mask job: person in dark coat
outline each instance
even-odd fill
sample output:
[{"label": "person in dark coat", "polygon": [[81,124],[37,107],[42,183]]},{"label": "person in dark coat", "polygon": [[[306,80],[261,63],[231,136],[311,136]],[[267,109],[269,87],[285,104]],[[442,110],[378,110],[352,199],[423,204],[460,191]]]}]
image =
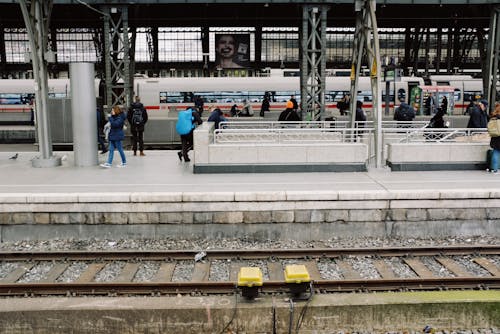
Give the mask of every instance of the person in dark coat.
[{"label": "person in dark coat", "polygon": [[200,117],[202,116],[204,109],[204,100],[202,96],[196,96],[194,100],[194,103]]},{"label": "person in dark coat", "polygon": [[291,95],[290,101],[292,102],[293,106],[292,108],[296,111],[298,110],[298,104],[297,100],[296,100],[294,95]]},{"label": "person in dark coat", "polygon": [[[500,137],[491,137],[490,142],[490,146],[493,150],[491,157],[490,164],[487,169],[487,171],[489,171],[493,173],[498,173],[500,153]],[[496,104],[495,109],[491,115],[490,120],[493,119],[500,119],[500,104]]]},{"label": "person in dark coat", "polygon": [[[132,148],[135,156],[137,153],[138,146],[140,151],[140,156],[145,156],[144,152],[144,146],[143,135],[146,124],[148,120],[148,115],[143,105],[140,101],[140,97],[135,95],[135,102],[131,104],[131,106],[129,110],[127,119],[131,127],[132,141]],[[135,116],[137,112],[139,115]]]},{"label": "person in dark coat", "polygon": [[[191,131],[187,134],[185,135],[181,135],[181,152],[178,152],[178,156],[180,161],[184,160],[185,162],[189,162],[190,160],[188,153],[193,147],[193,132],[195,128],[194,126]],[[192,114],[193,123],[198,124],[196,125],[201,125],[203,122],[197,111],[193,110],[190,106],[189,110],[191,110]]]},{"label": "person in dark coat", "polygon": [[486,100],[482,99],[483,100],[480,100],[477,106],[469,111],[470,117],[468,123],[467,128],[486,128],[488,119],[487,116],[487,111],[488,103]]},{"label": "person in dark coat", "polygon": [[121,157],[122,163],[118,167],[126,167],[126,159],[125,154],[122,147],[122,141],[124,138],[124,133],[123,128],[126,119],[126,115],[118,106],[114,106],[110,115],[109,120],[111,127],[108,138],[109,142],[109,153],[107,161],[99,166],[106,168],[111,168],[114,155],[115,148],[117,149]]},{"label": "person in dark coat", "polygon": [[[441,108],[438,108],[436,113],[431,119],[428,125],[427,124],[427,128],[446,128],[445,122],[444,120],[445,110]],[[425,138],[429,140],[437,140],[441,139],[444,135],[443,133],[431,132],[429,131],[428,133],[424,133]]]},{"label": "person in dark coat", "polygon": [[263,99],[260,112],[260,116],[263,117],[264,117],[264,113],[267,111],[268,112],[270,108],[270,105],[269,96],[266,94]]},{"label": "person in dark coat", "polygon": [[238,116],[240,112],[240,111],[237,106],[238,105],[234,104],[233,105],[230,110],[230,113],[232,117]]},{"label": "person in dark coat", "polygon": [[289,100],[286,105],[286,109],[282,112],[281,112],[279,116],[278,121],[300,121],[300,118],[297,113],[293,108],[293,102]]},{"label": "person in dark coat", "polygon": [[214,122],[215,124],[215,129],[219,129],[219,126],[220,122],[223,122],[227,121],[225,117],[223,116],[223,112],[218,108],[213,108],[211,113],[207,121],[210,122]]},{"label": "person in dark coat", "polygon": [[[355,121],[358,122],[365,122],[366,120],[366,116],[362,108],[363,104],[363,102],[359,100],[357,101],[356,102],[356,108]],[[357,127],[364,127],[364,124],[361,124]]]},{"label": "person in dark coat", "polygon": [[443,96],[441,103],[440,109],[441,108],[445,114],[446,112],[447,114],[448,108],[448,101],[446,96]]}]

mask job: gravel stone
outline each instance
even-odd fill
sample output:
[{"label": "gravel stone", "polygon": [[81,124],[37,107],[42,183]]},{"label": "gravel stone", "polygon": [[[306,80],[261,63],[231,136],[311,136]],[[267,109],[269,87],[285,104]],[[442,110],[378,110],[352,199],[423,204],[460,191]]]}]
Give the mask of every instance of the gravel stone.
[{"label": "gravel stone", "polygon": [[394,257],[390,257],[392,258],[384,258],[385,263],[387,263],[392,269],[397,277],[402,278],[416,278],[417,276],[416,274],[406,263],[402,262],[400,258]]},{"label": "gravel stone", "polygon": [[191,281],[193,269],[194,269],[194,262],[185,260],[186,261],[179,261],[176,266],[173,273],[172,282],[176,282]]},{"label": "gravel stone", "polygon": [[327,280],[339,280],[343,279],[343,277],[340,270],[333,259],[329,259],[323,258],[317,263],[319,272],[320,272],[321,276],[322,279]]},{"label": "gravel stone", "polygon": [[367,279],[377,279],[382,278],[374,266],[371,257],[348,257],[346,260],[354,269],[356,271],[360,274],[362,278]]},{"label": "gravel stone", "polygon": [[157,261],[146,261],[142,263],[141,264],[135,275],[134,279],[131,281],[136,282],[151,282],[160,268],[161,262]]},{"label": "gravel stone", "polygon": [[210,281],[229,281],[230,279],[230,273],[231,259],[226,259],[228,260],[215,260],[211,261],[209,280]]},{"label": "gravel stone", "polygon": [[421,257],[420,259],[423,264],[438,277],[456,277],[456,275],[451,272],[446,268],[439,263],[433,258],[429,257]]},{"label": "gravel stone", "polygon": [[125,261],[116,261],[108,264],[100,271],[99,271],[95,277],[95,281],[98,282],[109,282],[114,281],[114,280],[121,272],[126,263]]},{"label": "gravel stone", "polygon": [[84,262],[73,262],[63,273],[63,274],[56,279],[56,282],[59,282],[68,283],[76,281],[81,275],[88,267],[88,264]]},{"label": "gravel stone", "polygon": [[18,280],[19,283],[23,283],[34,282],[39,281],[45,278],[48,272],[49,272],[53,265],[51,262],[40,262],[40,263],[36,265]]},{"label": "gravel stone", "polygon": [[455,256],[451,258],[456,262],[462,266],[469,272],[473,275],[483,277],[488,277],[492,275],[485,269],[473,261],[474,257],[469,256],[465,257]]},{"label": "gravel stone", "polygon": [[0,262],[0,279],[6,278],[8,274],[16,269],[19,265],[19,263],[15,262]]}]

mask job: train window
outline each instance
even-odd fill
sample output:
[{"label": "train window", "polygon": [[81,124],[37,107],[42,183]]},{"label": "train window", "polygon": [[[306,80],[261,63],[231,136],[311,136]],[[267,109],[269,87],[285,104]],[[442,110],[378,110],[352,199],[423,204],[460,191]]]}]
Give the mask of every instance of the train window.
[{"label": "train window", "polygon": [[0,104],[30,104],[31,100],[35,99],[35,95],[31,93],[0,93]]},{"label": "train window", "polygon": [[49,93],[48,96],[50,98],[66,98],[66,94],[64,93]]},{"label": "train window", "polygon": [[160,92],[159,95],[160,103],[179,103],[184,102],[184,97],[183,93],[177,92]]},{"label": "train window", "polygon": [[462,97],[461,90],[457,88],[455,88],[454,91],[454,101],[460,101]]},{"label": "train window", "polygon": [[463,101],[474,101],[479,99],[482,97],[482,93],[478,91],[464,91],[463,94]]},{"label": "train window", "polygon": [[436,81],[436,85],[439,86],[449,86],[450,84],[450,82],[448,81]]},{"label": "train window", "polygon": [[370,91],[358,91],[358,99],[363,100],[365,102],[371,102],[372,100],[372,92]]},{"label": "train window", "polygon": [[167,101],[167,93],[165,92],[160,92],[159,95],[159,101],[160,105],[162,103],[167,103],[168,99]]},{"label": "train window", "polygon": [[399,91],[397,93],[398,99],[398,101],[407,100],[406,96],[406,92],[405,89],[401,88],[397,90]]}]

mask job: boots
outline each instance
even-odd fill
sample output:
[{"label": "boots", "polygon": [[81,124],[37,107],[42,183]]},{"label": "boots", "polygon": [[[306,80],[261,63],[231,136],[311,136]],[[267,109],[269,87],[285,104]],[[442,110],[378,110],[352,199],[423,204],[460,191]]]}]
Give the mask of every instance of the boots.
[{"label": "boots", "polygon": [[140,151],[140,156],[145,156],[144,152],[142,151]]}]

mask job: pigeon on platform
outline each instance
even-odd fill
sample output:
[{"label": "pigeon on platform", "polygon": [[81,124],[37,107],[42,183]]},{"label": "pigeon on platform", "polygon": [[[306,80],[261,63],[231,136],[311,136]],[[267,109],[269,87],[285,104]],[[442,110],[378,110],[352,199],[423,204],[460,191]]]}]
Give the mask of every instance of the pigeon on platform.
[{"label": "pigeon on platform", "polygon": [[18,157],[18,153],[17,152],[16,154],[8,159],[12,160],[16,160]]}]

